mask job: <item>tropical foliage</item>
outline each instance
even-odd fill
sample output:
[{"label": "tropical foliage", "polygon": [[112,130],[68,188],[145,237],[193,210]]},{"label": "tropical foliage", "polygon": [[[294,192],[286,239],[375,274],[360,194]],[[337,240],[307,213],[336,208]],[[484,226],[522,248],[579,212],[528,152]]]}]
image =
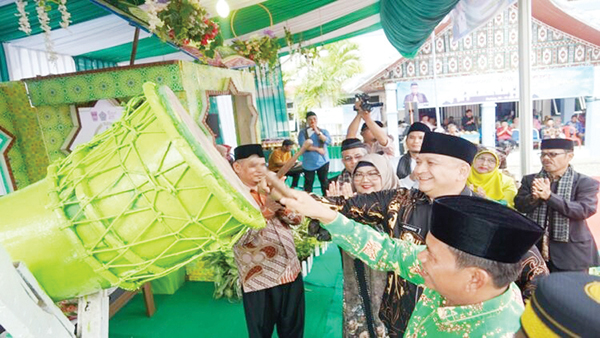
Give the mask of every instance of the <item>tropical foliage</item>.
[{"label": "tropical foliage", "polygon": [[348,41],[341,41],[318,48],[315,53],[301,59],[299,66],[293,72],[285,74],[285,80],[296,77],[304,77],[293,94],[297,116],[302,119],[307,111],[311,109],[329,106],[334,106],[342,102],[343,95],[342,86],[345,81],[360,73],[362,69],[360,58],[358,54],[358,45]]}]

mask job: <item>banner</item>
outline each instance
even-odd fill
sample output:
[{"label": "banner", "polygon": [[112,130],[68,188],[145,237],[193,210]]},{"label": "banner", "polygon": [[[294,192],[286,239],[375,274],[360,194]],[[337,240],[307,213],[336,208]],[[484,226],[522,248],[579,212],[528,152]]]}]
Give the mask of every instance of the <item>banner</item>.
[{"label": "banner", "polygon": [[[443,78],[437,78],[437,98],[438,106],[450,106],[476,104],[487,102],[510,102],[519,100],[519,80],[518,71],[508,73],[501,73]],[[594,74],[595,68],[591,66],[578,67],[545,69],[532,71],[531,86],[533,100],[589,96],[594,96]],[[407,81],[397,83],[397,90],[398,108],[403,109],[406,101],[417,101],[420,108],[435,107],[435,93],[433,80],[422,80],[417,82]]]}]

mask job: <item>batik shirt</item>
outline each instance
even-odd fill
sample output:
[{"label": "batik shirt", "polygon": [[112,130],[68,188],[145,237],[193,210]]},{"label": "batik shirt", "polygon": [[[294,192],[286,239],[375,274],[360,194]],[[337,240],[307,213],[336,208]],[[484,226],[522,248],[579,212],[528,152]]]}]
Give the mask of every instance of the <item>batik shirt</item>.
[{"label": "batik shirt", "polygon": [[352,174],[345,169],[343,169],[343,171],[337,176],[336,181],[341,185],[345,184],[343,183],[348,183],[353,184],[353,181]]},{"label": "batik shirt", "polygon": [[[461,306],[445,306],[446,299],[437,292],[429,288],[425,288],[410,319],[404,337],[511,337],[520,327],[520,317],[524,309],[520,291],[515,284],[511,283],[508,289],[501,295],[487,301],[471,305]],[[422,267],[416,255],[426,248],[421,245],[416,245],[410,242],[391,238],[357,222],[348,219],[339,213],[337,217],[332,223],[322,225],[331,233],[333,242],[349,253],[359,258],[372,268],[380,270],[394,271],[407,280],[418,285],[423,285],[424,281],[420,273]]]},{"label": "batik shirt", "polygon": [[265,289],[293,282],[301,271],[300,263],[297,256],[292,232],[289,225],[301,224],[302,216],[282,207],[275,212],[266,206],[266,199],[264,195],[252,190],[250,192],[261,208],[262,213],[266,220],[266,227],[260,230],[251,229],[246,232],[234,246],[234,256],[239,272],[239,276],[243,291],[247,293]]}]

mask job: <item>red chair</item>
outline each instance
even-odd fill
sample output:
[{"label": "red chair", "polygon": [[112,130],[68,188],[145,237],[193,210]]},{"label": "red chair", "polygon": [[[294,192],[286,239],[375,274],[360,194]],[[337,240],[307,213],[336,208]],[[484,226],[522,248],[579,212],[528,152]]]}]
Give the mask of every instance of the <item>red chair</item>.
[{"label": "red chair", "polygon": [[582,146],[582,142],[580,138],[578,138],[575,132],[572,136],[571,133],[571,127],[569,126],[564,126],[562,127],[562,131],[564,134],[566,139],[568,139],[577,142],[578,146],[580,147]]}]

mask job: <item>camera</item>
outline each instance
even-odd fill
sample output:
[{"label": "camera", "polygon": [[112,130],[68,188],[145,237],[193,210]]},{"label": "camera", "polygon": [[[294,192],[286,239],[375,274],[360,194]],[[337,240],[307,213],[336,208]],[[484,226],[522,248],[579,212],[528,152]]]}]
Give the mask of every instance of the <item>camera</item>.
[{"label": "camera", "polygon": [[[355,100],[361,102],[361,109],[365,111],[370,111],[373,109],[372,108],[384,106],[382,102],[369,103],[370,96],[366,93],[361,93],[363,94],[356,94],[355,96]],[[356,112],[356,107],[354,109]]]}]

